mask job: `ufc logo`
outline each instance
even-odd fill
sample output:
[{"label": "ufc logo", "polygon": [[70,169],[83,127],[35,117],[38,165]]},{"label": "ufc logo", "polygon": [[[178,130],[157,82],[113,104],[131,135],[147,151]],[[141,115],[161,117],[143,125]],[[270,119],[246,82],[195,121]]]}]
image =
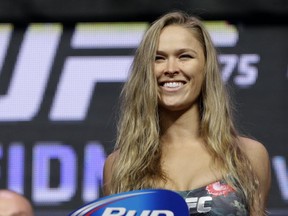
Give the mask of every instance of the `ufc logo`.
[{"label": "ufc logo", "polygon": [[205,213],[210,211],[211,209],[212,208],[205,205],[207,201],[212,201],[212,197],[208,196],[204,196],[202,197],[190,197],[185,199],[186,202],[190,210],[191,209],[196,209],[198,213]]},{"label": "ufc logo", "polygon": [[[39,111],[55,59],[61,37],[63,33],[62,25],[58,24],[31,24],[24,34],[10,82],[6,94],[0,97],[0,121],[29,121],[33,119]],[[56,93],[49,112],[49,119],[52,121],[81,121],[85,119],[95,85],[99,82],[125,82],[132,60],[132,56],[68,56],[65,61],[63,67],[57,87]],[[80,24],[75,30],[71,42],[71,46],[76,49],[89,47],[94,48],[99,48],[109,46],[107,39],[107,29],[91,28],[90,37],[87,38],[87,29],[82,29]],[[128,25],[125,35],[121,32],[122,43],[115,41],[110,42],[114,47],[137,47],[146,27],[143,24],[136,32],[131,30],[134,34],[132,39]],[[12,32],[12,28],[8,26],[4,30],[0,32],[0,49],[0,67],[2,68],[5,58],[6,51],[10,41]],[[125,37],[127,43],[123,43]],[[100,40],[102,37],[106,40]],[[111,28],[113,31],[113,24]],[[97,40],[95,45],[95,38]]]}]

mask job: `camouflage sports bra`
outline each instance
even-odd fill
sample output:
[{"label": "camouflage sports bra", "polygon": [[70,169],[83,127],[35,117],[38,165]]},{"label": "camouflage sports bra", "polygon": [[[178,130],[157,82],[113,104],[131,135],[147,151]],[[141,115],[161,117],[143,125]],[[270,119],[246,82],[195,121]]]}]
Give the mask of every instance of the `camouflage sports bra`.
[{"label": "camouflage sports bra", "polygon": [[248,207],[245,201],[242,193],[236,191],[231,187],[223,180],[218,181],[197,189],[186,191],[177,191],[185,200],[189,208],[190,216],[193,215],[219,216],[247,216],[249,215],[248,211]]}]

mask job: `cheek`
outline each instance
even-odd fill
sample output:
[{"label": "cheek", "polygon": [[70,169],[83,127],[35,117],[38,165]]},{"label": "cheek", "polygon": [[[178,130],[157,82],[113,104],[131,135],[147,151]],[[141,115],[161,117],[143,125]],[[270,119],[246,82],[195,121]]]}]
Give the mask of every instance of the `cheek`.
[{"label": "cheek", "polygon": [[194,65],[192,71],[193,69],[193,73],[196,79],[200,82],[204,79],[204,69],[205,71],[203,64],[196,64],[198,65]]},{"label": "cheek", "polygon": [[198,82],[197,86],[198,90],[197,88],[198,96],[200,95],[203,88],[204,76],[202,73],[201,76],[200,75],[197,82]]},{"label": "cheek", "polygon": [[193,81],[193,85],[195,88],[195,90],[198,94],[201,90],[203,85],[204,79],[204,70],[202,68],[198,68],[198,70],[193,71],[195,72],[193,76],[194,77]]},{"label": "cheek", "polygon": [[162,72],[161,67],[162,66],[155,64],[154,67],[154,74],[157,79],[161,74],[161,70]]}]

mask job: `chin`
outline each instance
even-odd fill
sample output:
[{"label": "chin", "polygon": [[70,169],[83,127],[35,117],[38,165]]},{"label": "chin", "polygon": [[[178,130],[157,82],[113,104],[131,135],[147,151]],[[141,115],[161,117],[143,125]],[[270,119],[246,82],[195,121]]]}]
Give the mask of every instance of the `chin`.
[{"label": "chin", "polygon": [[164,105],[166,106],[161,105],[160,108],[160,110],[173,112],[186,111],[188,110],[190,106],[188,107],[176,105]]}]

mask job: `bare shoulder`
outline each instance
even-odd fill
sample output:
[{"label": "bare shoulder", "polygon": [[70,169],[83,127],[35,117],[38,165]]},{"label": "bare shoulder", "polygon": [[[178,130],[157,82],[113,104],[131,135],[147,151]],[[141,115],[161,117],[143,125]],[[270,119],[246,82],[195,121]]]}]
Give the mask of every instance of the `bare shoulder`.
[{"label": "bare shoulder", "polygon": [[243,150],[247,156],[259,180],[261,193],[263,198],[265,199],[263,201],[264,207],[267,200],[269,191],[270,190],[271,176],[271,172],[269,155],[267,150],[263,144],[255,140],[249,138],[239,137],[240,142]]},{"label": "bare shoulder", "polygon": [[105,163],[105,167],[108,168],[110,167],[111,168],[113,164],[119,153],[117,152],[119,151],[115,151],[113,152],[107,156]]},{"label": "bare shoulder", "polygon": [[103,172],[103,192],[105,196],[110,194],[110,185],[112,177],[113,167],[114,162],[116,159],[118,155],[118,151],[115,151],[108,155],[108,156],[105,162]]},{"label": "bare shoulder", "polygon": [[239,137],[239,138],[241,145],[242,148],[251,162],[253,167],[253,165],[257,167],[255,167],[256,169],[259,165],[263,165],[263,162],[269,162],[269,156],[268,152],[266,148],[263,144],[258,141],[249,138],[243,137]]}]

